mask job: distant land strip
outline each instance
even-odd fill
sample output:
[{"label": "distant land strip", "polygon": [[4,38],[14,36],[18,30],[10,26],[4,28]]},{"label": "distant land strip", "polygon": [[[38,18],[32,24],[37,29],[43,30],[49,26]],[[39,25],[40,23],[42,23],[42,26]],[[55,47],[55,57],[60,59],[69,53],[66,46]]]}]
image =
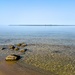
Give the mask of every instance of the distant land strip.
[{"label": "distant land strip", "polygon": [[7,25],[10,26],[75,26],[75,25]]}]

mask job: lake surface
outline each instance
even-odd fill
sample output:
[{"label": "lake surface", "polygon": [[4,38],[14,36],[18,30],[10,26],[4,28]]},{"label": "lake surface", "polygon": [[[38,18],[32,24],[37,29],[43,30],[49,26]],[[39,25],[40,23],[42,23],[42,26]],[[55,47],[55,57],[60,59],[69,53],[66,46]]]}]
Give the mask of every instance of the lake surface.
[{"label": "lake surface", "polygon": [[0,44],[12,44],[20,42],[33,43],[38,43],[51,44],[66,45],[74,45],[75,47],[75,26],[31,26],[33,27],[29,26],[0,26]]}]

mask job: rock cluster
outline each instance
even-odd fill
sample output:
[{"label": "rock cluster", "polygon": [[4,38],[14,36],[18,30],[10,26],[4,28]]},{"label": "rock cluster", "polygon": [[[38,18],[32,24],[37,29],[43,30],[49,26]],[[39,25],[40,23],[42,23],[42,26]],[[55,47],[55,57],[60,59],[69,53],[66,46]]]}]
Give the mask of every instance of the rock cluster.
[{"label": "rock cluster", "polygon": [[24,43],[20,43],[15,46],[24,47],[28,45]]},{"label": "rock cluster", "polygon": [[[8,49],[21,52],[22,53],[23,53],[28,50],[23,48],[28,45],[24,43],[20,43],[15,45],[10,45],[9,44]],[[20,55],[12,54],[10,55],[9,55],[4,59],[7,61],[14,61],[20,59]]]}]

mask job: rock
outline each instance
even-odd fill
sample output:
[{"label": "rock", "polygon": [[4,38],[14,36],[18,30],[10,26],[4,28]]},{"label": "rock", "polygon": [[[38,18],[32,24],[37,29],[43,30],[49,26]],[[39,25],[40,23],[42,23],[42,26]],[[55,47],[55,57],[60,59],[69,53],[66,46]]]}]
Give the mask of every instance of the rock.
[{"label": "rock", "polygon": [[0,49],[2,50],[7,49],[3,47],[3,48]]},{"label": "rock", "polygon": [[12,45],[11,46],[10,44],[9,49],[14,49],[16,47]]},{"label": "rock", "polygon": [[20,43],[16,45],[20,47],[22,44]]},{"label": "rock", "polygon": [[53,53],[62,53],[60,51],[56,50],[57,51],[53,51]]},{"label": "rock", "polygon": [[22,44],[21,47],[23,47],[27,46],[27,44]]},{"label": "rock", "polygon": [[24,52],[28,50],[27,49],[24,49],[20,50],[20,52]]},{"label": "rock", "polygon": [[13,49],[17,51],[20,49],[17,47],[15,48]]},{"label": "rock", "polygon": [[21,47],[19,46],[24,47],[28,45],[24,43],[20,43],[16,45],[18,46]]},{"label": "rock", "polygon": [[20,59],[20,56],[19,55],[11,54],[12,55],[8,55],[5,59],[7,61],[15,61]]}]

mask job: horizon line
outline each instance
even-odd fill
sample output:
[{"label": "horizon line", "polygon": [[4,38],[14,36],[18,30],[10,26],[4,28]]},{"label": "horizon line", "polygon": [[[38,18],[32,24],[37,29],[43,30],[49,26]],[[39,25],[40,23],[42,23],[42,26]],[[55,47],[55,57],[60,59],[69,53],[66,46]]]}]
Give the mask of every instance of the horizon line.
[{"label": "horizon line", "polygon": [[7,25],[10,26],[75,26],[75,25],[54,25],[44,24],[40,25],[42,24],[27,24],[25,25]]}]

